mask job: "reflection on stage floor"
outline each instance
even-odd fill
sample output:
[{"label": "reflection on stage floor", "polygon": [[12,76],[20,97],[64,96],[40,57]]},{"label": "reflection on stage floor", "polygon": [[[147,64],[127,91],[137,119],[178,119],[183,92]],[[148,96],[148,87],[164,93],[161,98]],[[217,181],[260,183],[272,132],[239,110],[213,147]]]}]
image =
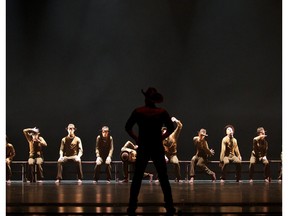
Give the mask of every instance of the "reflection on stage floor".
[{"label": "reflection on stage floor", "polygon": [[[100,181],[96,184],[91,181],[84,181],[80,184],[75,181],[65,180],[58,184],[53,181],[45,181],[42,183],[26,183],[18,181],[14,181],[6,185],[6,211],[7,215],[108,215],[126,215],[126,211],[129,197],[130,183],[123,183],[112,181],[109,184],[104,181]],[[178,215],[278,215],[282,215],[282,183],[273,180],[270,184],[263,181],[254,181],[252,184],[244,180],[241,184],[234,181],[227,181],[224,183],[198,180],[191,184],[187,182],[179,183],[170,180],[171,184],[175,206],[179,211]],[[165,211],[163,207],[163,197],[160,184],[143,180],[142,186],[139,196],[139,206],[136,212],[140,215],[164,215]]]}]

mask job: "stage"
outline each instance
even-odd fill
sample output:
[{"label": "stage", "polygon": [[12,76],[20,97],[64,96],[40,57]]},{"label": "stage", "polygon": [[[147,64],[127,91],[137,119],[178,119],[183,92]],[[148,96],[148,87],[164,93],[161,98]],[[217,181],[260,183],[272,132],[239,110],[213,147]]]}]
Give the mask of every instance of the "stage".
[{"label": "stage", "polygon": [[[42,183],[29,183],[18,181],[13,181],[6,186],[6,209],[7,215],[103,215],[126,215],[126,211],[129,197],[129,192],[131,183],[122,183],[114,181],[107,183],[103,180],[95,184],[90,179],[78,184],[76,180],[63,180],[59,185],[52,181],[45,181]],[[178,215],[282,215],[282,183],[274,179],[270,184],[263,181],[257,180],[252,183],[246,180],[241,183],[227,180],[224,184],[218,180],[214,183],[208,180],[197,180],[192,184],[187,182],[177,183],[171,180],[171,184],[175,206],[179,212]],[[141,190],[139,196],[139,206],[136,212],[140,215],[164,215],[165,211],[163,204],[163,197],[160,184],[153,181],[143,180]]]}]

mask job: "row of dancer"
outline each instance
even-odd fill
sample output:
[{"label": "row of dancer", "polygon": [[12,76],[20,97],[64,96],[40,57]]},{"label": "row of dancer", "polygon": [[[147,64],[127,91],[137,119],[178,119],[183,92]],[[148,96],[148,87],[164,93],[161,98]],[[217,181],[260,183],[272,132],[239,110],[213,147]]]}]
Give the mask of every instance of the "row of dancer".
[{"label": "row of dancer", "polygon": [[[223,182],[226,180],[226,170],[228,164],[236,164],[236,181],[241,183],[241,163],[242,159],[237,140],[234,136],[234,127],[230,125],[225,126],[226,136],[222,139],[221,146],[220,160],[221,174],[220,181]],[[211,177],[212,181],[216,181],[216,174],[212,170],[208,168],[209,158],[215,154],[214,150],[209,148],[206,138],[208,135],[205,128],[201,128],[198,133],[199,134],[192,139],[196,149],[196,153],[191,159],[189,175],[190,176],[189,183],[193,183],[195,178],[195,166],[199,167],[204,172]],[[257,136],[253,138],[253,147],[250,158],[249,173],[249,181],[253,183],[254,169],[256,163],[262,163],[264,166],[264,182],[271,182],[269,160],[267,159],[268,141],[265,139],[266,135],[263,127],[259,127],[257,130]],[[165,150],[165,161],[174,165],[175,175],[175,182],[182,182],[181,178],[179,161],[177,157],[177,140],[183,124],[173,116],[171,120],[177,123],[177,127],[171,135],[162,142]],[[124,163],[124,180],[121,182],[128,182],[128,164],[132,164],[135,160],[138,146],[133,144],[131,141],[128,141],[121,150],[121,159]],[[277,179],[282,180],[282,172]],[[166,128],[162,127],[162,132],[165,133]],[[158,179],[156,179],[157,183]]]},{"label": "row of dancer", "polygon": [[[68,135],[62,138],[59,151],[59,157],[57,163],[57,170],[56,183],[59,183],[62,179],[63,165],[67,162],[72,162],[76,163],[77,167],[77,173],[78,183],[82,182],[83,178],[83,174],[82,167],[81,158],[83,154],[83,147],[82,142],[80,137],[76,136],[75,132],[76,128],[74,124],[69,124],[66,128]],[[28,142],[29,146],[28,170],[27,175],[27,182],[34,182],[36,181],[34,173],[35,173],[35,164],[37,171],[37,181],[41,183],[44,179],[43,165],[44,159],[43,148],[48,146],[45,140],[42,136],[41,137],[39,128],[33,127],[35,128],[25,128],[23,132]],[[113,150],[114,150],[113,139],[109,133],[109,129],[107,126],[103,126],[101,130],[101,134],[97,136],[96,141],[96,148],[95,152],[97,158],[95,168],[94,179],[96,182],[99,178],[100,171],[100,167],[103,162],[102,158],[106,158],[104,162],[107,166],[106,170],[107,174],[107,181],[111,181],[111,166]],[[11,165],[12,161],[16,154],[15,147],[9,142],[6,135],[6,179],[7,183],[10,183],[12,174]]]},{"label": "row of dancer", "polygon": [[[236,168],[236,181],[241,183],[241,163],[242,159],[240,151],[237,140],[234,136],[234,128],[231,124],[224,127],[226,135],[222,140],[221,145],[220,162],[221,174],[220,181],[223,182],[226,180],[226,169],[228,164],[235,164]],[[254,168],[256,163],[262,163],[264,166],[264,182],[271,182],[270,173],[270,166],[268,158],[267,159],[268,143],[266,139],[265,139],[267,135],[263,127],[259,127],[257,130],[257,136],[253,138],[253,143],[252,150],[250,158],[249,173],[249,181],[253,183]],[[216,180],[215,172],[211,171],[207,166],[208,160],[209,157],[215,154],[214,150],[209,148],[208,144],[205,138],[208,136],[205,129],[200,129],[198,136],[194,137],[193,140],[197,150],[196,155],[192,156],[190,167],[190,178],[189,182],[192,183],[194,182],[195,174],[195,166],[197,166],[212,178],[212,182]],[[279,175],[279,179],[283,178]]]},{"label": "row of dancer", "polygon": [[[75,135],[75,132],[77,129],[74,124],[69,124],[66,128],[68,135],[62,138],[59,151],[59,156],[57,164],[57,170],[56,183],[60,183],[63,178],[62,174],[63,172],[63,165],[68,162],[72,162],[76,163],[78,183],[81,183],[83,179],[83,174],[82,167],[81,158],[83,154],[83,147],[82,143],[81,138]],[[109,127],[103,125],[100,135],[97,136],[96,141],[96,146],[95,150],[96,158],[96,163],[94,169],[94,182],[98,181],[100,176],[101,166],[104,162],[106,164],[107,182],[111,182],[111,167],[112,157],[114,149],[113,138],[110,134]],[[29,143],[30,149],[30,153],[28,163],[30,172],[28,172],[28,181],[34,182],[35,180],[33,173],[34,173],[34,164],[38,165],[37,166],[37,179],[41,182],[44,178],[42,165],[43,161],[43,154],[42,147],[48,145],[40,135],[39,129],[35,128],[28,128],[23,130],[24,133]]]},{"label": "row of dancer", "polygon": [[[68,135],[61,140],[57,170],[56,182],[59,183],[62,179],[63,164],[69,161],[74,161],[77,165],[78,182],[82,182],[83,177],[81,158],[83,154],[83,149],[81,139],[75,135],[76,128],[74,124],[69,124],[66,128]],[[35,182],[34,173],[35,164],[36,164],[38,177],[37,178],[40,182],[44,179],[43,170],[43,154],[42,147],[46,147],[47,145],[38,128],[25,128],[23,132],[29,144],[29,156],[28,163],[29,167],[28,176],[28,181]],[[228,164],[233,163],[236,165],[236,181],[241,181],[241,156],[237,141],[234,135],[234,127],[230,125],[225,126],[226,135],[222,140],[220,158],[221,176],[220,181],[225,181],[226,177],[226,168]],[[113,137],[110,135],[108,126],[103,126],[101,130],[101,134],[97,136],[95,152],[96,156],[96,164],[94,168],[94,182],[98,181],[100,177],[101,167],[102,163],[106,165],[106,177],[107,182],[111,182],[111,165],[114,148]],[[207,165],[210,157],[215,154],[214,150],[209,148],[206,138],[208,135],[205,129],[203,128],[199,130],[198,135],[193,138],[193,142],[197,153],[192,157],[189,172],[190,177],[189,182],[193,184],[195,177],[195,167],[197,166],[211,177],[212,181],[216,181],[216,175]],[[271,182],[269,161],[267,158],[268,143],[266,139],[265,129],[262,127],[257,128],[257,135],[253,140],[253,149],[251,153],[249,169],[249,178],[251,182],[253,181],[254,167],[256,162],[262,162],[264,166],[265,182]],[[183,126],[180,120],[174,117],[170,118],[176,125],[174,132],[163,141],[163,145],[165,152],[165,159],[167,163],[173,164],[175,172],[175,182],[182,182],[179,161],[177,155],[177,141]],[[120,182],[128,182],[128,166],[134,163],[136,159],[137,151],[138,146],[128,140],[122,148],[120,157],[123,162],[123,171],[124,179]],[[6,138],[6,162],[7,166],[6,173],[6,178],[9,183],[12,173],[10,165],[15,155],[15,150],[12,144],[8,143]],[[143,177],[149,177],[151,182],[153,178],[153,173],[145,172]],[[166,133],[167,128],[162,126],[162,134]],[[279,175],[279,181],[283,177]],[[156,175],[156,182],[159,180]]]}]

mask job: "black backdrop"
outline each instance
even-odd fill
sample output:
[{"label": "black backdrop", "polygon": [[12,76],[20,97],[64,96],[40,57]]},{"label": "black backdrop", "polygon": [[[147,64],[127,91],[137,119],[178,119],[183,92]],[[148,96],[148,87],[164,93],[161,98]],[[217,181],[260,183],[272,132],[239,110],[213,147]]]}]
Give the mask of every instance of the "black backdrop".
[{"label": "black backdrop", "polygon": [[267,131],[270,146],[268,158],[279,159],[282,146],[282,2],[278,0],[269,1],[261,0],[232,0],[194,1],[182,0],[174,1],[68,0],[31,1],[25,0],[8,0],[6,4],[6,30],[7,52],[6,93],[6,133],[16,150],[15,160],[28,160],[28,145],[22,132],[23,128],[38,126],[48,145],[45,151],[45,160],[58,160],[60,139],[66,135],[65,127],[70,123],[74,123],[78,129],[75,133],[82,139],[84,150],[83,160],[95,160],[95,139],[103,125],[109,125],[115,144],[114,160],[119,160],[120,149],[129,137],[124,130],[125,122],[134,108],[143,104],[144,98],[140,91],[154,85],[164,96],[163,106],[174,116],[182,120],[184,127],[179,139],[178,156],[180,160],[190,160],[195,151],[191,140],[202,126],[206,128],[209,135],[208,143],[216,152],[213,160],[219,160],[221,138],[225,135],[223,129],[226,124],[233,124],[235,128],[235,136],[238,140],[243,159],[248,161],[257,126],[263,126]]}]

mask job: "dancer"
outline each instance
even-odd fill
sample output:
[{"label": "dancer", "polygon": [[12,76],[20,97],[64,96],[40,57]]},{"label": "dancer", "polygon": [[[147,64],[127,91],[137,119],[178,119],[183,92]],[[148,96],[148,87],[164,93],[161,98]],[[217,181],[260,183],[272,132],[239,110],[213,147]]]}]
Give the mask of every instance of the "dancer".
[{"label": "dancer", "polygon": [[105,161],[106,168],[106,172],[107,178],[106,176],[107,183],[110,183],[111,179],[111,166],[113,151],[114,149],[113,138],[110,134],[110,131],[108,126],[103,126],[101,130],[101,134],[97,136],[96,141],[95,154],[96,152],[96,164],[94,168],[94,183],[98,182],[100,176],[101,166]]},{"label": "dancer", "polygon": [[281,165],[279,173],[278,180],[280,182],[282,182],[282,150],[280,155],[281,161]]},{"label": "dancer", "polygon": [[193,139],[194,144],[196,148],[196,154],[192,157],[190,165],[190,178],[189,183],[193,183],[194,182],[195,174],[195,167],[196,165],[200,167],[202,171],[203,171],[210,176],[211,176],[213,182],[217,181],[216,180],[216,177],[215,172],[211,171],[207,166],[208,161],[208,157],[213,156],[215,152],[214,151],[213,149],[210,149],[206,140],[207,135],[206,131],[207,130],[202,128],[198,133],[198,136],[195,136]]},{"label": "dancer", "polygon": [[12,161],[16,154],[15,151],[14,146],[12,144],[8,142],[8,138],[6,135],[6,183],[9,184],[11,183],[11,178],[12,174],[11,165]]},{"label": "dancer", "polygon": [[40,136],[40,132],[38,128],[34,127],[35,128],[29,128],[23,129],[24,136],[25,136],[29,144],[29,153],[28,166],[28,170],[27,183],[34,182],[36,181],[34,173],[35,173],[35,168],[34,170],[35,163],[37,166],[37,182],[41,183],[42,182],[43,182],[44,177],[43,173],[43,169],[42,165],[44,160],[43,157],[43,150],[42,148],[47,146],[46,142],[42,136]]},{"label": "dancer", "polygon": [[[183,126],[181,122],[181,121],[174,117],[172,117],[171,120],[177,124],[177,126],[176,128],[170,136],[163,140],[163,144],[165,152],[165,157],[166,161],[172,164],[173,164],[176,177],[175,182],[182,182],[181,177],[180,166],[179,161],[177,155],[177,142],[181,131]],[[167,130],[167,128],[166,127],[162,127],[162,134],[165,134]]]},{"label": "dancer", "polygon": [[242,182],[241,179],[241,163],[242,159],[238,145],[236,138],[234,138],[234,133],[235,131],[233,126],[232,125],[228,125],[223,129],[226,131],[226,135],[222,140],[221,146],[220,161],[220,165],[222,173],[220,182],[224,182],[226,178],[226,166],[231,163],[234,163],[236,166],[236,182]]},{"label": "dancer", "polygon": [[59,157],[57,167],[57,175],[55,183],[59,183],[62,179],[63,164],[67,162],[72,162],[76,163],[77,167],[77,173],[78,183],[82,183],[83,175],[81,158],[83,154],[83,150],[82,143],[81,139],[77,136],[75,134],[76,128],[74,124],[68,124],[67,128],[66,129],[68,134],[66,137],[62,138],[60,146]]},{"label": "dancer", "polygon": [[[128,166],[131,165],[135,168],[135,163],[137,154],[137,150],[138,146],[134,144],[130,141],[127,141],[121,149],[121,151],[120,156],[123,163],[123,169],[124,179],[120,182],[123,183],[127,183],[129,182],[128,171]],[[153,178],[153,174],[146,172],[144,172],[143,178],[149,177],[149,181],[152,182]]]},{"label": "dancer", "polygon": [[253,182],[254,168],[256,163],[262,163],[264,166],[264,173],[265,177],[264,181],[266,182],[270,182],[271,181],[270,176],[270,165],[268,159],[267,160],[268,143],[266,139],[267,136],[263,127],[259,127],[258,129],[257,127],[257,135],[253,140],[253,148],[251,153],[249,169],[249,174],[250,182]]}]

